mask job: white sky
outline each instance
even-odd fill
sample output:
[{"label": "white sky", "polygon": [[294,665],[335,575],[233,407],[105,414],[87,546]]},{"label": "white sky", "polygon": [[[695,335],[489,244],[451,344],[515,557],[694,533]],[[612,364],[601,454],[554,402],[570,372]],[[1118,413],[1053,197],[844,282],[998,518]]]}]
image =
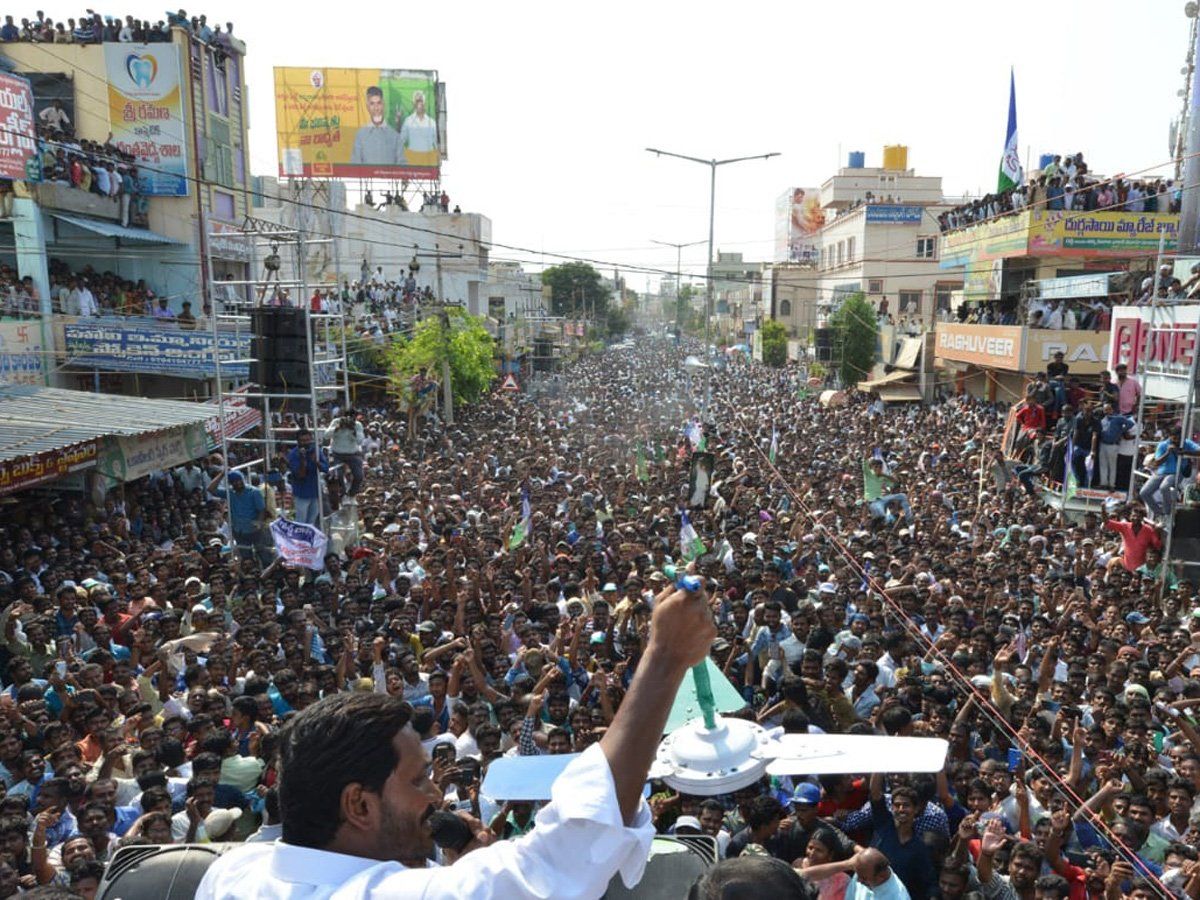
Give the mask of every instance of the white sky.
[{"label": "white sky", "polygon": [[[942,175],[947,194],[993,189],[1004,138],[1010,64],[1016,68],[1020,152],[1083,152],[1094,172],[1132,172],[1169,162],[1168,126],[1179,110],[1188,33],[1182,0],[1014,0],[1001,4],[937,0],[833,2],[679,2],[611,0],[592,4],[442,1],[415,6],[356,1],[212,2],[185,8],[214,22],[234,21],[235,33],[246,41],[252,172],[277,172],[271,69],[275,65],[435,68],[447,84],[448,148],[442,181],[454,204],[491,217],[495,242],[620,264],[675,269],[675,250],[651,245],[650,238],[681,242],[707,238],[708,168],[645,153],[648,145],[707,159],[779,151],[782,157],[723,167],[717,179],[716,246],[757,260],[772,258],[774,198],[788,186],[819,186],[853,149],[867,152],[867,165],[880,165],[883,144],[908,144],[910,165],[921,175]],[[158,19],[167,3],[131,3],[101,11]],[[83,0],[39,4],[55,20],[77,14]],[[684,250],[684,269],[703,270],[704,245]],[[630,288],[644,290],[646,275],[629,275]],[[494,259],[518,255],[496,247]],[[16,16],[33,16],[36,0]]]}]

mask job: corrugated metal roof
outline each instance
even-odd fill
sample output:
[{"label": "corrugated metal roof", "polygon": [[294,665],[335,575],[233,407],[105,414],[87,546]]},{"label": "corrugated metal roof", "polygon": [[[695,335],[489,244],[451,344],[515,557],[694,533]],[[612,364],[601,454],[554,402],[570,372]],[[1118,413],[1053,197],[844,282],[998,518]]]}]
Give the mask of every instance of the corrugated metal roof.
[{"label": "corrugated metal roof", "polygon": [[108,435],[134,436],[178,426],[202,423],[213,417],[212,407],[197,403],[161,400],[51,388],[34,385],[0,385],[0,460],[15,459],[46,451],[67,447]]},{"label": "corrugated metal roof", "polygon": [[184,242],[144,229],[126,227],[112,222],[80,216],[75,216],[59,213],[51,213],[54,218],[72,225],[106,237],[119,238],[145,243],[172,245],[183,245]]}]

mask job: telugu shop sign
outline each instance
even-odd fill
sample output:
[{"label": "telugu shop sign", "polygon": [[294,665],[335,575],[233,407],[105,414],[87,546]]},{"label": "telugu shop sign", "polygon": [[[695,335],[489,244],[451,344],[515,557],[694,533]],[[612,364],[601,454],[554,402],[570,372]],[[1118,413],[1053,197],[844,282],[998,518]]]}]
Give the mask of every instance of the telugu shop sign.
[{"label": "telugu shop sign", "polygon": [[97,441],[88,441],[69,447],[55,449],[11,460],[0,461],[0,494],[6,494],[25,489],[54,480],[73,472],[96,465],[98,455]]}]

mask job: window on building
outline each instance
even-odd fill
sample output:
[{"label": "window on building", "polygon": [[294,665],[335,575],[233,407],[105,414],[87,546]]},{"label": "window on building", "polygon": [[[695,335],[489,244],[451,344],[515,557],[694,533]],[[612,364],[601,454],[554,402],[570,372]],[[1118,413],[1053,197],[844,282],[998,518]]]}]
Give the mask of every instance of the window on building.
[{"label": "window on building", "polygon": [[951,296],[952,288],[944,285],[938,285],[935,289],[935,307],[938,312],[949,312],[951,307]]},{"label": "window on building", "polygon": [[868,293],[877,294],[883,291],[883,279],[868,279]]},{"label": "window on building", "polygon": [[902,313],[907,313],[911,314],[920,313],[922,293],[921,291],[906,291],[902,290],[898,292],[899,310]]},{"label": "window on building", "polygon": [[782,317],[790,317],[792,313],[792,305],[790,300],[785,299],[780,302],[779,309],[779,315]]},{"label": "window on building", "polygon": [[845,241],[840,241],[837,243],[836,254],[836,264],[841,265],[844,259]]},{"label": "window on building", "polygon": [[219,190],[212,191],[212,211],[215,218],[225,221],[233,221],[235,217],[235,200],[233,195]]},{"label": "window on building", "polygon": [[918,237],[916,256],[922,259],[931,259],[936,258],[937,238],[933,237]]}]

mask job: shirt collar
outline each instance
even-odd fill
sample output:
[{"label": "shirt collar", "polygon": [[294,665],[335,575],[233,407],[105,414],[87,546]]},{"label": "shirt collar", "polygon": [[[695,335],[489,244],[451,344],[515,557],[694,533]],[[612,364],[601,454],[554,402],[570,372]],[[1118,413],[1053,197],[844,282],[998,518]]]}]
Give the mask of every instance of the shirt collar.
[{"label": "shirt collar", "polygon": [[383,864],[383,861],[310,848],[290,845],[279,839],[276,843],[270,862],[272,877],[284,882],[316,885],[325,884],[340,884],[370,868]]}]

